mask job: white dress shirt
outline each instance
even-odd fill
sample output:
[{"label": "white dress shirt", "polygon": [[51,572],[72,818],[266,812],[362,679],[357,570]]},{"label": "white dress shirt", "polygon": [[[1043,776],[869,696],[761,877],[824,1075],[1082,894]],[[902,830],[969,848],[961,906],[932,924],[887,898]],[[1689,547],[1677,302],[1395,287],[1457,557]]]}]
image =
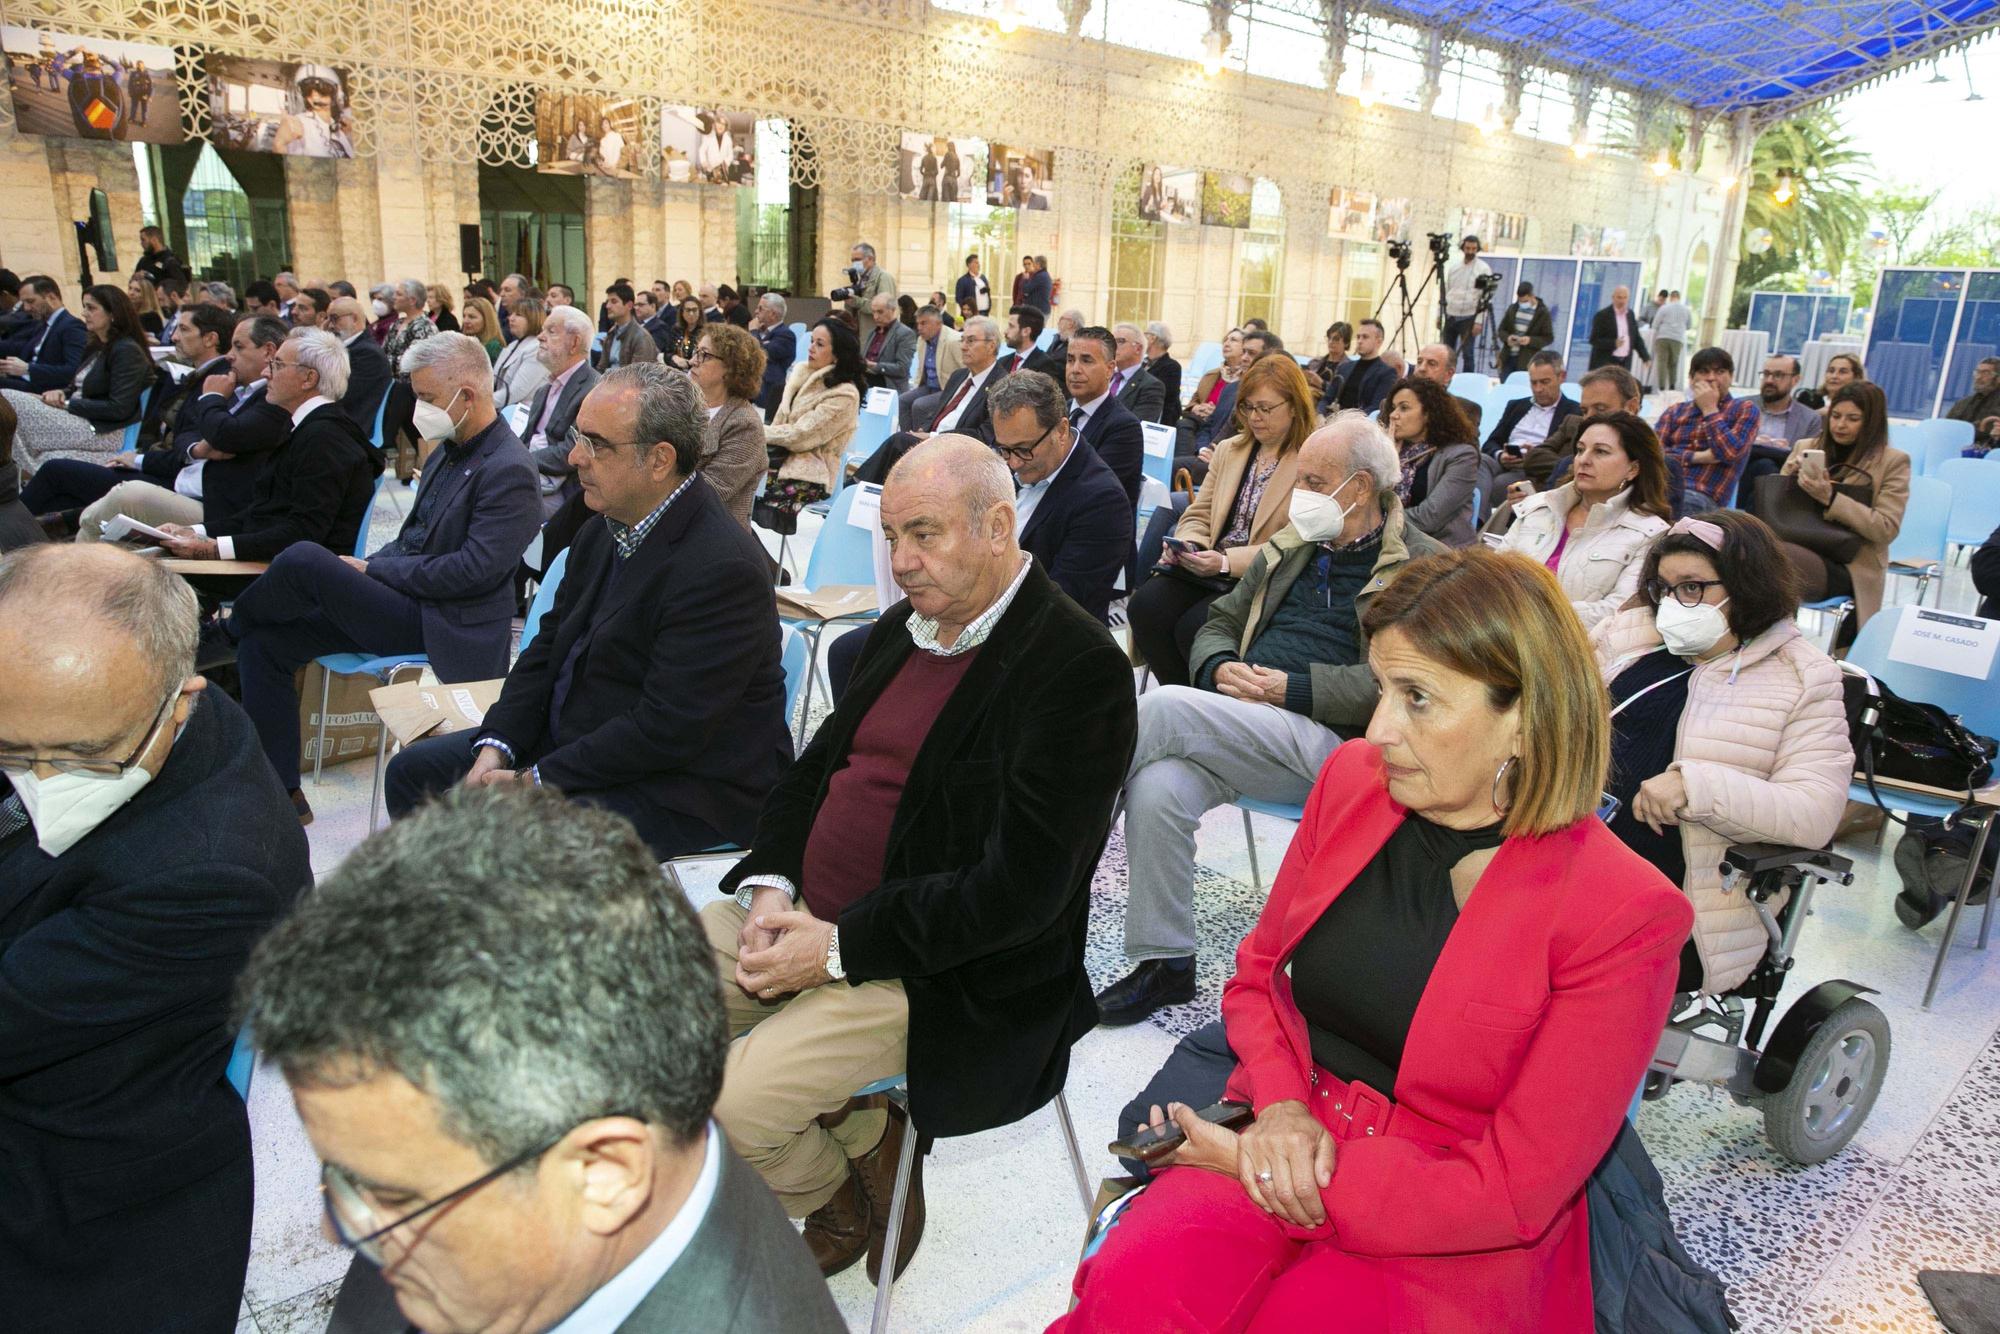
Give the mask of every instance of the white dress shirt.
[{"label": "white dress shirt", "polygon": [[[1112,396],[1108,388],[1105,393],[1086,403],[1078,403],[1073,400],[1070,406],[1071,421],[1073,431],[1080,436],[1087,427],[1091,419],[1102,405],[1109,401]],[[1084,415],[1078,420],[1074,414],[1079,407]]]},{"label": "white dress shirt", "polygon": [[1509,435],[1507,443],[1511,448],[1522,449],[1542,443],[1547,437],[1552,427],[1555,405],[1543,407],[1530,401],[1530,407]]},{"label": "white dress shirt", "polygon": [[939,418],[933,428],[933,433],[944,433],[954,430],[988,378],[992,375],[996,365],[990,365],[983,371],[970,377],[959,400],[948,415]]},{"label": "white dress shirt", "polygon": [[1017,539],[1024,533],[1035,510],[1054,482],[1077,452],[1081,442],[1073,439],[1069,450],[1060,464],[1039,482],[1019,488],[1016,495],[1016,531]]},{"label": "white dress shirt", "polygon": [[[292,423],[294,430],[302,423],[306,416],[321,406],[331,404],[332,400],[322,395],[315,394],[303,402],[292,414]],[[233,538],[226,536],[216,538],[219,560],[235,560]],[[194,530],[205,533],[204,525],[196,525]]]}]

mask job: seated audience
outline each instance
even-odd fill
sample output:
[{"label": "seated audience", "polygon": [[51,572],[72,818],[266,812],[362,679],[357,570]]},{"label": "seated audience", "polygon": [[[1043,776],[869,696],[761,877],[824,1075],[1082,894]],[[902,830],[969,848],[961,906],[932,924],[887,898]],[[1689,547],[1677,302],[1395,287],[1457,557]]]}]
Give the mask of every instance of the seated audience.
[{"label": "seated audience", "polygon": [[707,324],[690,373],[705,406],[704,428],[698,466],[701,475],[722,502],[724,508],[748,533],[753,500],[768,468],[764,417],[752,402],[761,388],[765,354],[754,335],[729,320]]},{"label": "seated audience", "polygon": [[32,511],[20,501],[18,490],[18,473],[12,466],[12,444],[16,423],[12,408],[0,398],[0,553],[49,540],[49,536]]},{"label": "seated audience", "polygon": [[944,324],[940,307],[927,305],[918,310],[915,323],[918,339],[913,350],[915,372],[908,388],[899,394],[899,422],[904,429],[912,429],[933,416],[942,400],[943,386],[962,365],[959,333]]},{"label": "seated audience", "polygon": [[455,316],[453,306],[454,299],[449,289],[441,284],[428,284],[426,288],[424,311],[437,332],[463,332]]},{"label": "seated audience", "polygon": [[336,401],[345,389],[346,352],[333,334],[307,329],[289,338],[272,358],[267,371],[266,402],[288,415],[290,430],[285,445],[269,453],[257,473],[249,505],[238,514],[206,523],[205,504],[155,486],[149,488],[154,525],[170,536],[162,544],[170,554],[184,559],[270,561],[294,543],[316,543],[337,555],[354,551],[381,469],[380,457]]},{"label": "seated audience", "polygon": [[[325,307],[318,303],[311,291],[295,290],[292,297],[284,303],[282,316],[293,329],[318,327],[319,321]],[[322,296],[326,295],[323,289],[318,289]]]},{"label": "seated audience", "polygon": [[[1329,383],[1338,379],[1345,374],[1350,364],[1349,349],[1353,336],[1352,325],[1337,320],[1325,330],[1326,350],[1323,355],[1309,359],[1303,369],[1316,402],[1329,392]],[[1332,391],[1337,394],[1337,384]]]},{"label": "seated audience", "polygon": [[358,301],[351,297],[330,298],[320,325],[340,339],[347,352],[349,369],[347,391],[338,402],[365,435],[372,435],[395,376],[386,356],[375,342],[367,336],[366,318]]},{"label": "seated audience", "polygon": [[122,288],[106,284],[91,287],[84,295],[82,326],[87,334],[80,361],[67,384],[33,393],[8,387],[4,392],[18,419],[15,456],[25,480],[44,463],[59,458],[103,460],[121,449],[125,428],[138,422],[144,410],[144,393],[153,385],[154,373],[148,341]]},{"label": "seated audience", "polygon": [[[1851,596],[1855,603],[1855,617],[1839,633],[1836,644],[1843,647],[1882,606],[1889,547],[1899,532],[1909,494],[1912,465],[1908,454],[1889,445],[1887,401],[1880,386],[1861,380],[1834,392],[1820,435],[1797,441],[1781,470],[1817,505],[1824,506],[1823,518],[1859,536],[1859,546],[1850,554],[1837,548],[1814,549],[1780,538],[1780,549],[1796,574],[1801,601],[1816,602],[1831,596]],[[1807,450],[1818,450],[1822,458],[1809,469],[1804,456]]]},{"label": "seated audience", "polygon": [[[1579,381],[1579,411],[1567,413],[1542,442],[1525,449],[1518,468],[1532,486],[1520,487],[1503,473],[1496,480],[1506,482],[1508,499],[1516,499],[1534,489],[1546,489],[1559,484],[1573,457],[1583,428],[1592,420],[1618,412],[1640,414],[1644,391],[1637,378],[1623,368],[1612,366],[1586,371]],[[1670,497],[1678,500],[1680,492],[1678,463],[1669,459]],[[1506,507],[1493,505],[1496,515]]]},{"label": "seated audience", "polygon": [[1143,472],[1143,432],[1140,422],[1111,391],[1116,342],[1110,331],[1097,325],[1079,329],[1069,340],[1063,380],[1070,396],[1069,419],[1081,442],[1095,451],[1119,479],[1130,504],[1136,509]]},{"label": "seated audience", "polygon": [[1240,796],[1303,803],[1327,755],[1365,725],[1379,695],[1362,623],[1370,604],[1410,560],[1444,549],[1409,523],[1395,490],[1401,470],[1393,447],[1378,425],[1357,413],[1341,413],[1309,437],[1300,451],[1288,525],[1260,549],[1241,582],[1213,606],[1192,647],[1194,688],[1166,685],[1139,698],[1139,739],[1125,785],[1125,834],[1130,864],[1130,896],[1124,930],[1125,953],[1135,970],[1097,996],[1104,1024],[1134,1024],[1160,1007],[1192,1000],[1195,986],[1194,835],[1203,814]]},{"label": "seated audience", "polygon": [[667,364],[683,370],[689,369],[705,322],[701,303],[697,297],[687,296],[679,301],[664,356]]},{"label": "seated audience", "polygon": [[[779,639],[765,554],[698,471],[703,420],[696,389],[684,374],[652,362],[617,368],[594,387],[577,415],[574,450],[584,501],[597,516],[578,530],[552,611],[507,675],[503,691],[478,728],[415,742],[389,762],[385,790],[392,818],[453,785],[546,784],[628,818],[661,860],[750,839],[763,799],[792,758]],[[731,323],[710,323],[704,342],[731,335],[754,347],[754,340]]]},{"label": "seated audience", "polygon": [[42,545],[0,559],[0,795],[0,1072],[0,1172],[8,1205],[0,1211],[0,1323],[12,1330],[106,1332],[235,1327],[252,1237],[252,1155],[245,1103],[224,1078],[233,1042],[230,989],[256,941],[312,882],[307,844],[271,775],[241,708],[194,673],[199,609],[190,586],[150,562],[113,548]]},{"label": "seated audience", "polygon": [[255,316],[267,316],[282,320],[284,316],[283,301],[274,282],[260,279],[247,284],[243,292],[242,313]]},{"label": "seated audience", "polygon": [[373,318],[369,328],[370,336],[380,345],[386,345],[387,336],[394,329],[397,322],[397,314],[391,303],[395,295],[395,284],[383,283],[370,288],[369,312]]},{"label": "seated audience", "polygon": [[1831,838],[1844,810],[1853,765],[1839,668],[1796,628],[1796,588],[1769,527],[1742,512],[1718,511],[1680,520],[1654,545],[1642,571],[1641,598],[1595,628],[1591,640],[1611,698],[1612,756],[1608,792],[1621,800],[1610,831],[1685,891],[1695,910],[1694,936],[1686,941],[1676,990],[1726,991],[1740,984],[1770,946],[1754,904],[1721,884],[1721,857],[1729,844],[1765,841],[1819,848]]},{"label": "seated audience", "polygon": [[652,339],[659,359],[664,362],[671,331],[669,324],[660,312],[659,298],[654,290],[634,286],[633,316]]},{"label": "seated audience", "polygon": [[1356,410],[1372,414],[1378,410],[1401,375],[1401,371],[1383,358],[1382,349],[1387,333],[1379,320],[1368,318],[1355,325],[1354,345],[1356,357],[1336,386],[1331,396],[1322,399],[1318,409],[1324,415],[1339,410]]},{"label": "seated audience", "polygon": [[1983,453],[2000,441],[2000,357],[1989,356],[1981,359],[1973,371],[1972,392],[1955,402],[1944,415],[1947,419],[1971,422],[1975,430],[1973,448]]},{"label": "seated audience", "polygon": [[[1012,1122],[1042,1106],[1064,1086],[1070,1047],[1095,1021],[1083,959],[1092,879],[1134,735],[1130,666],[1103,626],[1071,603],[1014,540],[1013,480],[984,443],[946,436],[923,443],[896,465],[880,500],[895,579],[908,596],[874,624],[847,693],[766,803],[751,850],[721,883],[737,900],[709,904],[701,914],[720,969],[732,1043],[716,1120],[796,1218],[824,1274],[835,1274],[867,1254],[871,1276],[901,1272],[921,1239],[925,1219],[919,1154],[898,1256],[884,1262],[888,1202],[904,1133],[958,1137]],[[848,1107],[853,1090],[904,1072],[919,1123],[913,1133],[900,1113]]]},{"label": "seated audience", "polygon": [[1018,489],[1014,500],[1017,541],[1057,587],[1100,622],[1107,622],[1118,576],[1128,566],[1133,545],[1134,513],[1114,473],[1096,453],[1083,445],[1067,423],[1063,391],[1044,375],[1030,374],[1000,379],[987,400],[992,445],[1012,472]]},{"label": "seated audience", "polygon": [[1799,358],[1788,355],[1773,355],[1765,359],[1760,375],[1759,423],[1739,487],[1739,507],[1755,513],[1758,479],[1778,473],[1797,441],[1818,436],[1821,430],[1821,414],[1794,398],[1801,372]]},{"label": "seated audience", "polygon": [[1248,364],[1243,357],[1243,330],[1231,329],[1222,339],[1220,364],[1201,376],[1177,423],[1179,438],[1176,448],[1177,455],[1190,455],[1195,452],[1192,442],[1196,433],[1219,412],[1227,419],[1230,409],[1222,403],[1225,395],[1233,396],[1235,384]]},{"label": "seated audience", "polygon": [[1182,410],[1181,404],[1182,364],[1170,355],[1173,337],[1170,327],[1160,321],[1149,321],[1145,327],[1145,370],[1162,384],[1163,391],[1161,423],[1171,427],[1176,425]]},{"label": "seated audience", "polygon": [[1686,488],[1682,503],[1684,513],[1732,506],[1761,415],[1755,400],[1734,398],[1730,392],[1734,366],[1729,352],[1717,346],[1696,351],[1688,366],[1689,398],[1664,410],[1657,423],[1657,432],[1670,460],[1678,460],[1684,470]]},{"label": "seated audience", "polygon": [[1247,571],[1258,553],[1288,522],[1300,449],[1316,424],[1305,375],[1289,357],[1267,357],[1251,365],[1238,383],[1233,431],[1218,443],[1199,489],[1173,529],[1174,545],[1163,544],[1160,564],[1134,592],[1128,610],[1134,660],[1148,667],[1161,685],[1189,685],[1189,652],[1214,600],[1231,589]]},{"label": "seated audience", "polygon": [[1063,363],[1036,345],[1046,327],[1042,312],[1032,307],[1016,305],[1009,312],[1002,339],[1010,350],[1004,374],[1024,370],[1040,371],[1060,381],[1064,370]]},{"label": "seated audience", "polygon": [[507,320],[511,340],[495,361],[493,378],[496,407],[504,409],[513,405],[529,403],[539,389],[549,381],[550,372],[539,356],[545,312],[541,302],[522,298],[509,305]]},{"label": "seated audience", "polygon": [[1483,413],[1483,404],[1452,392],[1452,387],[1455,374],[1453,349],[1442,342],[1420,347],[1412,375],[1435,382],[1449,394],[1471,429],[1470,441],[1477,446]]},{"label": "seated audience", "polygon": [[1449,546],[1466,546],[1473,540],[1473,492],[1477,484],[1479,453],[1472,425],[1463,417],[1451,395],[1430,379],[1410,375],[1396,382],[1378,417],[1399,448],[1403,480],[1396,487],[1412,526]]},{"label": "seated audience", "polygon": [[766,356],[759,392],[753,397],[765,420],[769,420],[781,398],[788,373],[799,354],[796,332],[787,322],[788,310],[786,299],[778,293],[768,292],[760,296],[750,329]]},{"label": "seated audience", "polygon": [[126,291],[139,326],[149,342],[157,340],[165,327],[158,290],[151,279],[136,272],[127,283]]},{"label": "seated audience", "polygon": [[[1524,463],[1529,452],[1548,443],[1566,419],[1582,411],[1579,401],[1571,400],[1563,391],[1565,368],[1560,355],[1542,350],[1527,360],[1530,395],[1509,401],[1483,445],[1479,463],[1480,483],[1491,505],[1513,483],[1529,475]],[[1546,475],[1536,485],[1546,485]]]},{"label": "seated audience", "polygon": [[611,325],[604,333],[602,346],[593,359],[593,364],[600,374],[617,367],[659,361],[659,351],[650,333],[637,316],[635,305],[636,296],[630,284],[620,280],[605,289],[605,309]]},{"label": "seated audience", "polygon": [[505,674],[515,606],[513,575],[542,518],[535,500],[533,468],[519,439],[493,408],[490,369],[483,348],[461,334],[438,334],[411,348],[406,363],[417,399],[420,428],[440,441],[398,536],[365,559],[333,553],[314,543],[289,547],[235,602],[231,614],[205,635],[205,661],[236,659],[245,709],[255,723],[266,754],[303,821],[313,818],[299,783],[300,726],[293,673],[321,655],[344,652],[425,654],[438,678],[446,683],[494,679]]},{"label": "seated audience", "polygon": [[860,334],[859,354],[864,364],[868,387],[888,387],[900,396],[910,388],[911,367],[918,347],[918,337],[915,326],[914,302],[907,322],[900,318],[896,297],[884,293],[876,296],[869,305],[872,321]]},{"label": "seated audience", "polygon": [[1849,383],[1867,380],[1862,359],[1856,354],[1840,353],[1828,358],[1823,374],[1823,384],[1817,389],[1799,390],[1794,397],[1801,403],[1823,413],[1835,392]]},{"label": "seated audience", "polygon": [[778,408],[764,432],[770,473],[762,503],[790,516],[830,495],[843,465],[843,452],[854,434],[867,378],[857,339],[843,323],[822,320],[812,328],[806,359],[793,367]]},{"label": "seated audience", "polygon": [[118,482],[81,512],[77,539],[87,542],[102,540],[102,525],[120,513],[156,526],[168,522],[232,525],[251,505],[266,462],[291,439],[291,411],[268,399],[268,367],[287,337],[284,322],[271,315],[246,315],[237,320],[230,337],[227,370],[210,374],[200,381],[198,398],[183,412],[175,446],[165,459],[142,470],[142,478]]},{"label": "seated audience", "polygon": [[425,284],[415,279],[408,279],[393,285],[390,291],[390,304],[393,321],[381,341],[386,357],[399,379],[407,384],[410,372],[401,363],[402,354],[412,345],[439,332],[439,327],[426,312],[430,296]]},{"label": "seated audience", "polygon": [[1147,335],[1137,324],[1126,322],[1113,326],[1115,346],[1111,392],[1143,424],[1164,422],[1166,399],[1165,387],[1147,371],[1143,364],[1146,355]]},{"label": "seated audience", "polygon": [[1555,574],[1586,630],[1630,603],[1638,591],[1641,571],[1654,538],[1666,530],[1673,517],[1663,453],[1653,429],[1636,415],[1620,412],[1590,420],[1584,427],[1569,479],[1551,491],[1532,493],[1515,505],[1515,520],[1498,546],[1546,565]]},{"label": "seated audience", "polygon": [[[550,517],[577,494],[570,433],[580,405],[600,376],[588,361],[593,330],[587,315],[572,305],[549,309],[538,337],[536,357],[549,376],[528,401],[525,442],[537,471],[544,517]],[[552,561],[555,551],[545,551],[544,559]]]},{"label": "seated audience", "polygon": [[1594,1320],[1584,1185],[1614,1140],[1659,1037],[1692,912],[1676,888],[1615,839],[1595,816],[1609,751],[1603,699],[1585,638],[1553,578],[1524,558],[1473,548],[1413,562],[1363,612],[1368,662],[1383,684],[1363,738],[1341,745],[1320,774],[1266,906],[1241,948],[1221,1002],[1227,1045],[1237,1057],[1226,1095],[1253,1108],[1254,1122],[1239,1132],[1201,1121],[1194,1100],[1152,1110],[1188,1138],[1076,1274],[1077,1307],[1052,1329],[1322,1328],[1335,1310],[1341,1325],[1364,1330],[1589,1330]]},{"label": "seated audience", "polygon": [[[999,345],[999,325],[986,317],[969,316],[960,335],[961,366],[948,381],[932,416],[919,424],[925,429],[896,432],[855,469],[853,480],[878,484],[886,480],[889,471],[913,445],[936,434],[967,435],[994,444],[994,429],[988,400],[991,392],[1008,379],[1008,363],[995,361]],[[1042,375],[1052,386],[1057,382],[1048,375]]]},{"label": "seated audience", "polygon": [[807,1252],[762,1183],[725,1144],[712,1119],[727,1043],[709,950],[680,896],[662,893],[653,857],[621,819],[566,804],[553,792],[465,791],[363,842],[259,947],[242,984],[243,1011],[265,1056],[283,1075],[317,1157],[330,1234],[356,1253],[331,1318],[334,1331],[480,1331],[839,1331],[845,1328]]},{"label": "seated audience", "polygon": [[473,295],[465,298],[460,330],[481,343],[488,353],[489,359],[496,362],[505,342],[499,331],[499,317],[491,302],[484,297]]}]

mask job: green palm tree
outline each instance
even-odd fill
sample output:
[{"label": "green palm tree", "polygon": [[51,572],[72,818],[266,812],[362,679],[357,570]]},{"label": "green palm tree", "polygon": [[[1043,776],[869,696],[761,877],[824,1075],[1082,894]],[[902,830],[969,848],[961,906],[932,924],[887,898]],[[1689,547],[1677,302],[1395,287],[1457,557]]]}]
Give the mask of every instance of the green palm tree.
[{"label": "green palm tree", "polygon": [[[1865,235],[1869,222],[1869,193],[1873,185],[1872,160],[1855,146],[1835,115],[1820,108],[1771,126],[1760,134],[1753,148],[1741,241],[1745,242],[1760,229],[1769,230],[1772,245],[1760,255],[1742,249],[1738,274],[1738,293],[1745,293],[1777,273],[1793,270],[1804,272],[1823,268],[1837,277]],[[1785,203],[1774,197],[1782,176],[1788,178],[1793,196]]]}]

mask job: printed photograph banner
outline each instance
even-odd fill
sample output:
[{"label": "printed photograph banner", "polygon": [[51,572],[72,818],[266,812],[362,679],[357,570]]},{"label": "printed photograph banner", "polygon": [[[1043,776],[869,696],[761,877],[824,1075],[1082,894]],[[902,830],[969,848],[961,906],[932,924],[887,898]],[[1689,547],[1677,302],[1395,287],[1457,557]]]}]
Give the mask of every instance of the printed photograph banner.
[{"label": "printed photograph banner", "polygon": [[995,142],[989,148],[986,201],[989,206],[1021,208],[1037,211],[1049,210],[1053,203],[1053,150],[1036,150]]},{"label": "printed photograph banner", "polygon": [[639,177],[644,159],[640,106],[636,100],[543,90],[538,92],[536,108],[537,171],[548,174],[595,175],[626,179]]},{"label": "printed photograph banner", "polygon": [[186,140],[180,116],[180,90],[174,53],[167,47],[6,25],[0,27],[0,51],[4,54],[17,128],[25,134],[172,145]]},{"label": "printed photograph banner", "polygon": [[755,185],[756,118],[748,113],[728,113],[719,109],[688,106],[669,106],[662,109],[660,127],[663,178],[674,184],[699,183],[744,187]]},{"label": "printed photograph banner", "polygon": [[350,159],[354,156],[354,123],[349,100],[347,70],[314,63],[291,63],[214,55],[207,60],[212,142],[222,148],[313,157]]},{"label": "printed photograph banner", "polygon": [[955,137],[905,131],[900,138],[898,170],[898,192],[907,198],[927,202],[974,203],[987,177],[987,144],[982,138]]},{"label": "printed photograph banner", "polygon": [[1525,245],[1528,221],[1527,215],[1483,209],[1463,209],[1461,213],[1460,236],[1473,235],[1480,238],[1482,249],[1489,252],[1506,249],[1520,251]]},{"label": "printed photograph banner", "polygon": [[1247,175],[1209,171],[1203,173],[1201,195],[1201,222],[1205,225],[1235,228],[1249,228],[1254,180]]},{"label": "printed photograph banner", "polygon": [[1378,243],[1385,243],[1392,240],[1409,239],[1413,207],[1412,200],[1406,197],[1391,199],[1387,198],[1379,199],[1372,238]]},{"label": "printed photograph banner", "polygon": [[1195,169],[1154,163],[1141,165],[1137,208],[1141,219],[1178,225],[1193,225],[1200,222],[1201,192],[1201,173]]},{"label": "printed photograph banner", "polygon": [[1375,234],[1379,197],[1373,192],[1338,186],[1329,190],[1327,235],[1331,238],[1371,242],[1379,239]]},{"label": "printed photograph banner", "polygon": [[1589,227],[1582,224],[1573,224],[1570,254],[1574,257],[1597,257],[1603,253],[1604,231],[1603,227]]}]

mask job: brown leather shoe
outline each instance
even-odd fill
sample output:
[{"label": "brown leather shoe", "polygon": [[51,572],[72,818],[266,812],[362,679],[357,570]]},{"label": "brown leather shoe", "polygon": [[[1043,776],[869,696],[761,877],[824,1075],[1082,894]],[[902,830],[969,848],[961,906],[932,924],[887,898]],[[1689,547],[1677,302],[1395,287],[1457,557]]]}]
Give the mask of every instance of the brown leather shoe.
[{"label": "brown leather shoe", "polygon": [[829,1201],[806,1218],[803,1235],[824,1277],[830,1278],[846,1269],[870,1250],[870,1243],[874,1232],[869,1198],[857,1174],[851,1168],[849,1175]]},{"label": "brown leather shoe", "polygon": [[[890,1103],[886,1130],[877,1146],[855,1162],[856,1173],[870,1196],[874,1215],[868,1236],[867,1271],[871,1282],[881,1283],[881,1260],[885,1249],[897,1166],[905,1136],[912,1133],[907,1114],[898,1104]],[[922,1184],[923,1155],[919,1144],[912,1167],[893,1275],[899,1279],[913,1257],[924,1232],[926,1213]]]}]

